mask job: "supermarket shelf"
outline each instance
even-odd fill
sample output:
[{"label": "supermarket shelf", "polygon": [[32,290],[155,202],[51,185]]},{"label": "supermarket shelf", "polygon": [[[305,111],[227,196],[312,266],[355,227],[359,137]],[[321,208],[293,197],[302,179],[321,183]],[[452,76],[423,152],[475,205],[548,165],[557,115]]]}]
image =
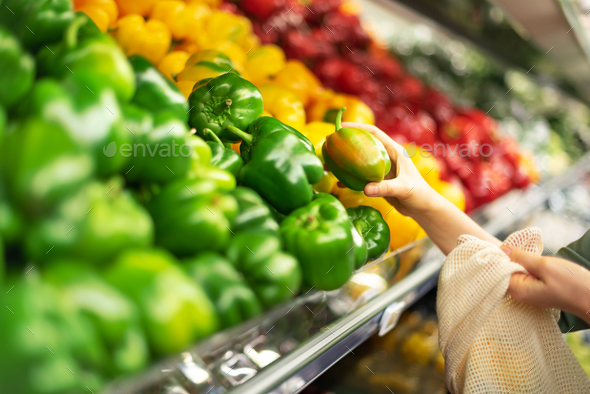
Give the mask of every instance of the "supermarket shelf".
[{"label": "supermarket shelf", "polygon": [[[256,319],[217,334],[177,357],[163,362],[135,379],[114,384],[106,393],[148,393],[207,394],[236,393],[297,393],[342,358],[375,333],[393,328],[397,316],[435,286],[444,256],[427,238],[389,254],[357,271],[348,283],[341,288],[332,292],[310,291]],[[474,216],[488,231],[501,237],[512,231],[534,212],[542,210],[553,193],[575,184],[590,172],[590,154],[589,153],[562,175],[525,191],[513,191],[490,204]]]},{"label": "supermarket shelf", "polygon": [[362,308],[331,325],[314,337],[307,343],[287,356],[282,358],[264,370],[253,379],[229,392],[232,393],[297,393],[325,371],[363,342],[378,331],[381,325],[388,322],[382,321],[385,309],[390,305],[401,302],[402,307],[396,310],[400,313],[415,302],[436,285],[439,271],[444,259],[441,253],[432,248],[430,254],[416,270],[400,282],[375,299],[369,302]]}]

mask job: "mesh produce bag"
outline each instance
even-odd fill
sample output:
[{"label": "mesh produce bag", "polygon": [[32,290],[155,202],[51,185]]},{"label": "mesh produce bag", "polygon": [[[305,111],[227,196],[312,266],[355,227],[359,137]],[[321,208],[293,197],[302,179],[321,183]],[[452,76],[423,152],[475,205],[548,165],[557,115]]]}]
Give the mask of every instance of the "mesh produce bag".
[{"label": "mesh produce bag", "polygon": [[[527,272],[522,266],[512,262],[497,246],[468,235],[461,235],[458,240],[458,245],[448,256],[440,272],[437,302],[437,312],[439,320],[439,345],[445,360],[446,384],[451,393],[477,394],[558,393],[590,393],[590,382],[569,348],[557,324],[560,312],[556,310],[539,308],[518,302],[506,293],[511,275],[516,272]],[[505,243],[535,254],[540,254],[543,249],[540,230],[535,228],[527,229],[509,235]]]}]

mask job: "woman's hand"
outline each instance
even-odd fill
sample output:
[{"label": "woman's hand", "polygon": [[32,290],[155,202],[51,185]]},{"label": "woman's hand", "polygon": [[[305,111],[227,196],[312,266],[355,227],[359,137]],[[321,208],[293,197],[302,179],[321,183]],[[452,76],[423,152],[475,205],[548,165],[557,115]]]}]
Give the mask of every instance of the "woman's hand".
[{"label": "woman's hand", "polygon": [[527,270],[529,274],[517,273],[512,275],[509,286],[508,291],[515,300],[538,307],[547,308],[555,308],[572,313],[590,323],[590,271],[579,265],[561,258],[536,255],[507,245],[502,245],[501,250],[509,256],[512,261],[518,263]]},{"label": "woman's hand", "polygon": [[391,170],[386,176],[384,181],[377,183],[371,183],[367,184],[364,190],[365,195],[372,197],[385,197],[398,211],[404,215],[413,217],[422,214],[431,209],[436,201],[442,198],[439,194],[434,191],[426,182],[418,171],[404,148],[375,126],[357,123],[346,122],[341,125],[347,127],[361,128],[367,130],[382,142],[389,155],[390,159],[392,163]]}]

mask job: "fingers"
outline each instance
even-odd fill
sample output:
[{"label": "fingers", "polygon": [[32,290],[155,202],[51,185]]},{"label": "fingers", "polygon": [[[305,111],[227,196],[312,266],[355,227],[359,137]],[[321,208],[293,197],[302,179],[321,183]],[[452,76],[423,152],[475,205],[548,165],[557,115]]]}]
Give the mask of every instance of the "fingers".
[{"label": "fingers", "polygon": [[511,276],[508,289],[508,293],[517,301],[533,305],[540,301],[542,293],[545,287],[544,283],[531,275],[529,275],[522,273],[516,273]]},{"label": "fingers", "polygon": [[501,249],[504,253],[510,257],[511,261],[515,262],[522,266],[531,274],[542,280],[545,272],[545,263],[546,265],[545,257],[526,252],[526,251],[507,245],[502,245]]},{"label": "fingers", "polygon": [[365,186],[364,191],[365,195],[369,197],[395,197],[406,192],[401,190],[403,188],[400,184],[395,178],[391,180],[385,180],[381,182],[377,183],[370,183]]},{"label": "fingers", "polygon": [[381,130],[375,126],[371,125],[353,122],[346,122],[342,123],[342,127],[360,128],[365,130],[371,133],[382,142],[392,160],[396,160],[403,155],[404,147],[399,144],[393,140],[386,134]]}]

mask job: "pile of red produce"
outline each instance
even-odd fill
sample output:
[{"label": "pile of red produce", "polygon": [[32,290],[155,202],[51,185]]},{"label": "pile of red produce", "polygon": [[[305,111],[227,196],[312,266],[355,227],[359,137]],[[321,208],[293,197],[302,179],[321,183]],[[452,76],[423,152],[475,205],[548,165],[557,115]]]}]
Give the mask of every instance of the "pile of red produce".
[{"label": "pile of red produce", "polygon": [[530,156],[523,153],[516,141],[501,133],[495,120],[480,110],[473,108],[457,108],[444,93],[425,85],[417,78],[409,74],[397,58],[373,40],[362,26],[359,18],[351,9],[350,4],[337,0],[310,1],[306,4],[293,0],[239,0],[236,4],[239,11],[251,19],[256,33],[263,43],[271,43],[281,46],[288,57],[300,60],[310,67],[326,87],[339,92],[356,95],[374,111],[377,126],[401,144],[413,143],[422,148],[418,154],[434,156],[439,164],[442,179],[463,185],[468,211],[493,200],[513,188],[523,188],[538,180],[538,174]]}]

